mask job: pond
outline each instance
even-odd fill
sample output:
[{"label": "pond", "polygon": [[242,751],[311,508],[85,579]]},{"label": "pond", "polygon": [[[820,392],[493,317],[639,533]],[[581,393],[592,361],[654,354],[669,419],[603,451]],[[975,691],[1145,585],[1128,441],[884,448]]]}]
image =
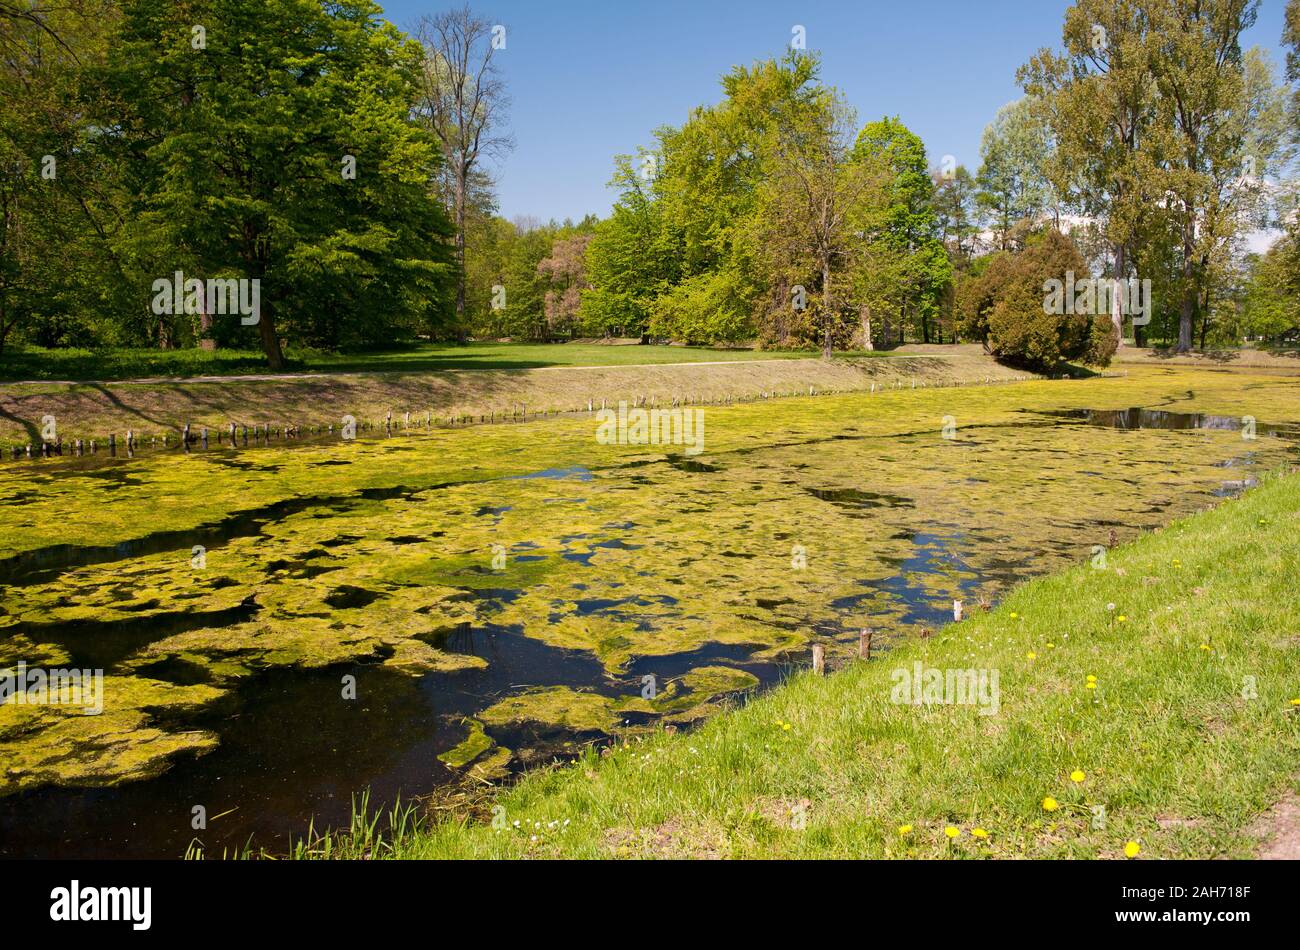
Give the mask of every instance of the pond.
[{"label": "pond", "polygon": [[[1095,552],[1230,496],[1264,472],[1295,461],[1300,404],[1294,381],[1151,372],[1128,378],[789,399],[705,409],[705,453],[688,459],[668,447],[599,444],[590,418],[393,435],[384,439],[149,454],[138,458],[18,463],[0,470],[0,664],[103,669],[104,713],[90,717],[60,706],[0,704],[0,855],[178,857],[196,838],[210,855],[249,843],[281,852],[308,827],[346,824],[354,794],[368,788],[377,804],[465,785],[478,787],[597,744],[664,727],[684,729],[805,664],[813,642],[826,645],[830,667],[854,656],[860,629],[875,629],[877,643],[934,632],[950,617],[954,598],[977,610],[1023,579],[1094,559]],[[1174,416],[1217,414],[1225,424],[1184,424]],[[206,811],[208,828],[194,829],[194,808]],[[1227,423],[1257,418],[1251,432]]]}]

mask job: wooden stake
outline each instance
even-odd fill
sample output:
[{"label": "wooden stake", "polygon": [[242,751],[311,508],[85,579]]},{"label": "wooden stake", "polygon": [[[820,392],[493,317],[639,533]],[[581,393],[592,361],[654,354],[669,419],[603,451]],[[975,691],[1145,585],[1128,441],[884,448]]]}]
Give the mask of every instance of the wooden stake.
[{"label": "wooden stake", "polygon": [[953,618],[955,622],[961,622],[963,618],[963,603],[959,600],[953,600]]},{"label": "wooden stake", "polygon": [[860,632],[859,645],[859,658],[865,661],[869,661],[871,657],[872,644],[874,632],[871,628],[865,628]]},{"label": "wooden stake", "polygon": [[812,648],[812,669],[814,674],[819,676],[824,674],[825,660],[825,647],[820,644],[815,644]]}]

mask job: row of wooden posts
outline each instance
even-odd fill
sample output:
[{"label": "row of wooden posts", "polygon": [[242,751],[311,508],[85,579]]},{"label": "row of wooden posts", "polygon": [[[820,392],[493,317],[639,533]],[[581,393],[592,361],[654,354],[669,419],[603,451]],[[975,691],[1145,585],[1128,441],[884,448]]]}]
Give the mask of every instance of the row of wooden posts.
[{"label": "row of wooden posts", "polygon": [[[508,410],[492,410],[487,413],[458,413],[442,419],[426,411],[422,425],[427,428],[445,425],[451,426],[510,421],[524,421],[581,412],[581,407],[566,410],[552,409],[531,410],[519,403]],[[59,456],[72,455],[97,454],[100,444],[96,439],[77,439],[66,443],[60,440],[11,446],[12,459]],[[254,444],[273,438],[299,438],[304,434],[332,434],[343,425],[303,426],[292,424],[276,427],[254,424],[251,431]],[[670,397],[668,405],[674,408],[687,405],[730,405],[745,399],[732,394],[720,396],[691,394]],[[216,429],[217,444],[249,444],[250,426],[231,423]],[[179,444],[187,450],[192,444],[208,448],[210,439],[208,426],[200,426],[194,431],[190,423],[185,423],[180,434]],[[961,382],[919,382],[911,376],[910,388],[945,388],[969,385]],[[803,391],[760,390],[756,398],[765,399],[801,396]],[[124,444],[129,456],[142,446],[142,441],[133,430],[127,429]],[[632,408],[658,407],[658,396],[640,395],[631,399]],[[906,387],[902,378],[888,386],[871,383],[869,392],[873,394]],[[829,389],[820,391],[810,384],[807,396],[841,394],[858,390]],[[149,436],[147,445],[169,447],[169,436],[165,432],[161,437]],[[109,434],[104,443],[110,455],[116,455],[118,443],[116,434]],[[1006,379],[985,378],[985,384],[1019,382],[1029,378],[1016,376]],[[374,431],[378,424],[371,422],[357,422],[356,431]],[[393,414],[388,412],[382,426],[389,433],[394,427]],[[589,414],[597,411],[596,400],[588,399],[586,410]],[[403,413],[403,428],[410,428],[412,413]],[[601,399],[599,409],[606,410],[609,400]]]},{"label": "row of wooden posts", "polygon": [[[65,442],[61,439],[24,446],[12,445],[11,450],[12,458],[41,456],[45,457],[62,456],[66,454],[79,456],[98,453],[100,444],[98,439],[78,439]],[[302,426],[292,425],[276,428],[256,424],[252,427],[254,442],[269,440],[272,436],[297,437],[303,433]],[[186,448],[193,444],[207,448],[210,442],[209,427],[200,426],[196,433],[188,423],[181,428],[180,444]],[[131,455],[145,443],[133,430],[127,429],[122,445]],[[226,428],[217,430],[217,443],[224,443],[227,433],[231,444],[235,444],[240,427],[230,422]],[[119,442],[115,433],[110,433],[103,444],[111,456],[116,454]],[[148,445],[155,446],[160,442],[164,448],[169,446],[170,436],[165,432],[161,437],[148,436]],[[243,443],[248,444],[249,427],[245,425],[242,429]],[[312,432],[318,431],[318,427],[311,427]]]},{"label": "row of wooden posts", "polygon": [[[870,628],[863,628],[859,633],[858,654],[860,660],[870,661],[873,647],[874,630]],[[815,675],[823,675],[825,671],[825,646],[821,644],[814,644],[812,648],[812,670]],[[954,622],[960,622],[963,618],[963,602],[959,600],[953,600],[953,616]]]}]

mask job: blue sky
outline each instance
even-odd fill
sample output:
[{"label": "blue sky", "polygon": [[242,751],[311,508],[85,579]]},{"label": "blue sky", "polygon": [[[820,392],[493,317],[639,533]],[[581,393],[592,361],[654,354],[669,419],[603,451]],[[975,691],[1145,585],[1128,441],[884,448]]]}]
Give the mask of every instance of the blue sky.
[{"label": "blue sky", "polygon": [[[981,132],[1000,106],[1019,97],[1014,71],[1042,45],[1058,47],[1066,0],[696,0],[470,0],[473,9],[507,28],[507,46],[499,61],[513,100],[508,120],[517,145],[494,169],[503,216],[532,215],[544,220],[607,213],[615,195],[607,187],[615,156],[652,143],[653,128],[683,123],[692,107],[720,99],[719,77],[733,66],[783,53],[796,23],[806,27],[808,48],[822,51],[824,80],[842,90],[862,122],[896,114],[925,141],[932,163],[949,153],[975,171]],[[1284,0],[1262,0],[1257,24],[1246,37],[1246,45],[1265,45],[1279,65]],[[418,16],[459,4],[460,0],[379,0],[392,22],[408,28]]]}]

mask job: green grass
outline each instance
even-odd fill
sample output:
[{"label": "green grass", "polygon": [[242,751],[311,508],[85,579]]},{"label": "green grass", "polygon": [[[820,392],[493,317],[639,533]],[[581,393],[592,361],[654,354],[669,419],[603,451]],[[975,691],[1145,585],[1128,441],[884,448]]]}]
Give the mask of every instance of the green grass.
[{"label": "green grass", "polygon": [[[527,776],[461,822],[418,820],[416,811],[403,811],[396,834],[364,815],[349,834],[310,837],[296,856],[438,858],[517,857],[1118,857],[1135,841],[1141,858],[1248,857],[1257,843],[1250,830],[1255,817],[1295,785],[1300,736],[1300,647],[1293,596],[1300,567],[1300,476],[1273,477],[1241,499],[1186,519],[1110,552],[1105,570],[1086,565],[1018,587],[996,608],[825,677],[797,673],[786,684],[687,733],[657,735]],[[1000,704],[996,715],[981,715],[975,705],[907,705],[890,702],[894,672],[917,662],[928,668],[998,670]]]},{"label": "green grass", "polygon": [[[555,366],[606,366],[787,358],[806,358],[810,353],[636,345],[472,343],[467,345],[419,344],[391,350],[346,354],[290,349],[288,373],[330,372],[345,373],[387,372],[413,373],[455,369],[522,369]],[[265,357],[258,351],[184,349],[167,351],[152,349],[52,349],[24,347],[7,349],[0,357],[0,380],[106,381],[138,378],[257,374],[267,372]]]}]

